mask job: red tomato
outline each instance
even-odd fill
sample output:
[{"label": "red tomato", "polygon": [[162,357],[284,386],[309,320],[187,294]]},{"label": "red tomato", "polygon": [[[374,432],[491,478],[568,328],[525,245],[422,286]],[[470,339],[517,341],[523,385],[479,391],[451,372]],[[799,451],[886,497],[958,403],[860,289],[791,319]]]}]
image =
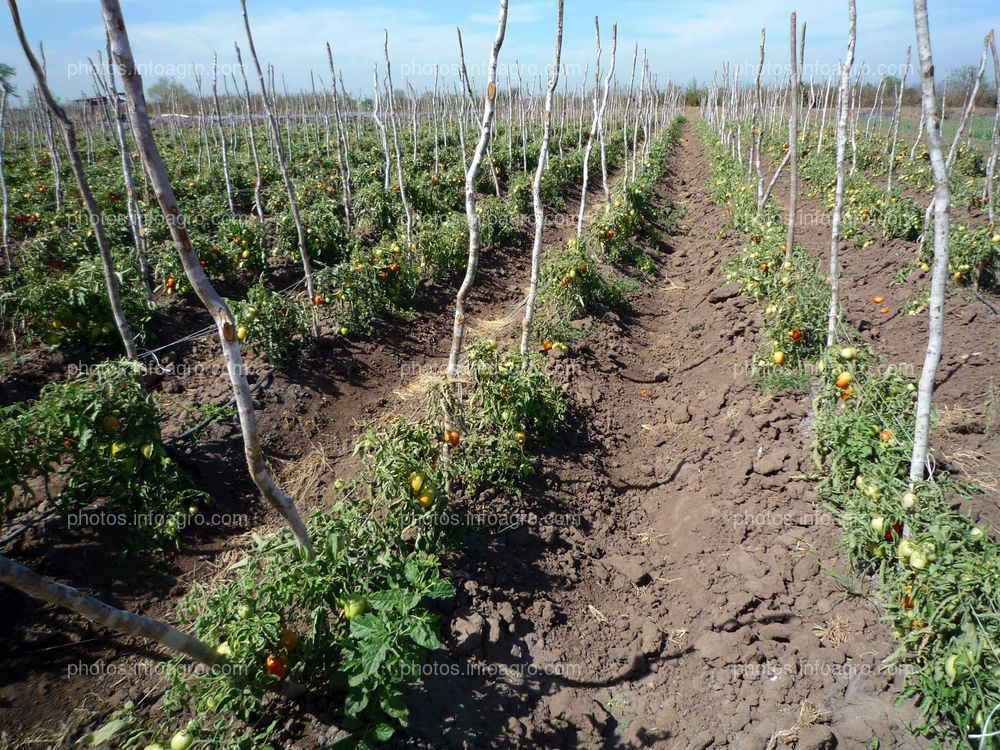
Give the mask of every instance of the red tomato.
[{"label": "red tomato", "polygon": [[884,539],[892,541],[894,532],[896,537],[901,537],[903,533],[903,524],[898,521],[892,523],[891,527],[886,529],[884,533]]},{"label": "red tomato", "polygon": [[272,654],[267,655],[265,665],[268,673],[279,678],[284,678],[287,674],[289,670],[289,663],[287,657],[283,654]]}]

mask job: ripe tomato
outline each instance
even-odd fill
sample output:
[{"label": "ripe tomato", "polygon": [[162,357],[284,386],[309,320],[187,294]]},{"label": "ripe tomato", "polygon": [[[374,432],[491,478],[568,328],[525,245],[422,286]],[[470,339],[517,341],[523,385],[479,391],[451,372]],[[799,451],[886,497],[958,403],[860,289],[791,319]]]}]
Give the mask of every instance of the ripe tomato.
[{"label": "ripe tomato", "polygon": [[853,391],[850,389],[840,390],[840,398],[845,401],[853,397]]},{"label": "ripe tomato", "polygon": [[289,663],[287,657],[283,654],[276,654],[270,653],[266,658],[265,664],[267,672],[272,675],[283,679],[287,674],[289,670]]},{"label": "ripe tomato", "polygon": [[322,295],[320,294],[316,294],[314,298],[314,304],[318,306],[320,306],[324,303],[324,299]]},{"label": "ripe tomato", "polygon": [[615,233],[613,229],[609,229],[607,233],[608,240],[609,239],[614,239],[615,235]]},{"label": "ripe tomato", "polygon": [[288,651],[293,650],[298,646],[301,637],[293,630],[285,628],[282,632],[278,641],[278,645],[279,647]]},{"label": "ripe tomato", "polygon": [[802,335],[801,330],[797,329],[792,329],[790,334],[793,341],[797,341],[801,339]]},{"label": "ripe tomato", "polygon": [[199,260],[199,265],[203,268],[205,268],[207,264],[207,263],[204,259],[200,259],[202,260]]},{"label": "ripe tomato", "polygon": [[63,444],[64,448],[69,449],[72,445],[72,440],[68,438],[64,439]]},{"label": "ripe tomato", "polygon": [[887,443],[891,441],[893,437],[893,433],[888,429],[884,429],[879,433],[880,441]]},{"label": "ripe tomato", "polygon": [[763,272],[767,272],[769,269],[769,265],[766,263],[761,263],[759,266],[759,270]]},{"label": "ripe tomato", "polygon": [[873,297],[872,298],[872,302],[877,305],[881,305],[885,301],[885,297],[881,295],[877,295]]},{"label": "ripe tomato", "polygon": [[399,269],[400,268],[398,263],[392,262],[389,267],[391,272],[395,274],[396,273],[398,273]]},{"label": "ripe tomato", "polygon": [[890,308],[886,306],[883,306],[880,310],[881,315],[882,314],[887,314],[890,312]]},{"label": "ripe tomato", "polygon": [[903,524],[898,521],[892,523],[890,527],[886,528],[884,532],[884,538],[889,541],[893,541],[893,533],[897,537],[901,537],[903,533]]},{"label": "ripe tomato", "polygon": [[548,351],[552,349],[554,345],[553,341],[550,339],[545,339],[543,342],[543,350]]},{"label": "ripe tomato", "polygon": [[849,372],[843,372],[836,378],[836,386],[842,390],[847,388],[851,385],[853,381],[853,375]]},{"label": "ripe tomato", "polygon": [[171,277],[166,279],[166,287],[169,289],[173,289],[176,287],[177,281],[175,278]]}]

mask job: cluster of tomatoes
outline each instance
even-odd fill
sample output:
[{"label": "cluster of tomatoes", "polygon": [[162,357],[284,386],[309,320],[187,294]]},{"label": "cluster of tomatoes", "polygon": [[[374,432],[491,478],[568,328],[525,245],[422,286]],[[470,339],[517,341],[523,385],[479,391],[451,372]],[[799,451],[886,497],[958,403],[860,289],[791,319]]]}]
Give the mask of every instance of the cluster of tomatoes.
[{"label": "cluster of tomatoes", "polygon": [[571,268],[565,277],[560,281],[560,286],[568,286],[573,283],[577,276],[577,273],[585,273],[588,269],[588,265],[585,261],[581,261],[576,268]]},{"label": "cluster of tomatoes", "polygon": [[415,471],[409,475],[409,485],[421,508],[425,509],[431,507],[434,503],[436,499],[436,492],[427,482],[426,476],[423,472]]},{"label": "cluster of tomatoes", "polygon": [[456,430],[446,430],[443,435],[443,442],[450,444],[453,448],[457,448],[460,443],[461,437],[460,432]]},{"label": "cluster of tomatoes", "polygon": [[886,302],[885,301],[885,297],[880,295],[876,295],[871,298],[872,303],[876,305],[880,305],[880,314],[887,314],[890,312],[890,308],[882,303]]},{"label": "cluster of tomatoes", "polygon": [[557,341],[546,337],[542,345],[543,351],[547,352],[554,349],[562,351],[564,353],[568,353],[569,349],[569,346],[563,342]]},{"label": "cluster of tomatoes", "polygon": [[287,676],[290,668],[290,661],[289,654],[296,650],[300,641],[300,636],[293,630],[285,628],[282,632],[277,643],[277,648],[268,654],[265,660],[265,667],[268,673],[281,679]]},{"label": "cluster of tomatoes", "polygon": [[[835,385],[839,390],[840,399],[844,401],[848,400],[854,396],[852,386],[854,379],[853,375],[848,369],[843,369],[838,373],[835,381]],[[853,347],[845,347],[840,350],[839,354],[840,358],[846,362],[853,361],[857,356],[857,349]]]}]

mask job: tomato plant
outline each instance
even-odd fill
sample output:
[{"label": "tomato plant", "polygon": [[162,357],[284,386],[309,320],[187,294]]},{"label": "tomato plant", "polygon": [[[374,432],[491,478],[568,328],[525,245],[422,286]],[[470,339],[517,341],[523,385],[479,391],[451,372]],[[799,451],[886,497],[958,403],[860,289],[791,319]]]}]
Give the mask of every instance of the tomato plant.
[{"label": "tomato plant", "polygon": [[141,366],[123,360],[98,365],[93,372],[46,385],[36,401],[16,404],[0,409],[0,493],[9,502],[17,487],[35,475],[44,477],[47,485],[62,485],[55,501],[64,508],[77,508],[99,498],[108,498],[116,508],[130,514],[126,519],[140,537],[155,545],[176,539],[188,514],[188,507],[207,500],[206,495],[194,489],[167,455],[160,438],[159,414],[153,401],[136,380]]},{"label": "tomato plant", "polygon": [[256,284],[248,290],[246,300],[229,303],[236,321],[238,337],[243,332],[241,340],[252,350],[277,362],[284,360],[293,352],[312,344],[314,340],[310,331],[311,310],[302,301],[271,291],[261,284]]}]

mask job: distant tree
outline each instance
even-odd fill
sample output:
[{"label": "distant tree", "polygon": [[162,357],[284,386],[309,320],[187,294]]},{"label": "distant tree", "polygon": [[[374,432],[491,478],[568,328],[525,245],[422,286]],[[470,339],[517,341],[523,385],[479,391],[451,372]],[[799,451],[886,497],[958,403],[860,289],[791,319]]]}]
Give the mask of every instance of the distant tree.
[{"label": "distant tree", "polygon": [[7,91],[11,95],[16,95],[16,87],[10,82],[16,72],[15,68],[8,64],[4,63],[0,63],[0,83]]},{"label": "distant tree", "polygon": [[175,97],[180,102],[194,98],[194,93],[183,85],[172,79],[167,77],[161,77],[147,89],[147,95],[150,100],[157,103],[168,103]]},{"label": "distant tree", "polygon": [[966,65],[951,70],[948,74],[947,79],[948,91],[959,91],[966,93],[971,89],[975,81],[978,71],[977,67],[973,65]]},{"label": "distant tree", "polygon": [[700,104],[701,96],[701,91],[696,77],[693,77],[685,89],[684,102],[686,106],[697,106]]}]

